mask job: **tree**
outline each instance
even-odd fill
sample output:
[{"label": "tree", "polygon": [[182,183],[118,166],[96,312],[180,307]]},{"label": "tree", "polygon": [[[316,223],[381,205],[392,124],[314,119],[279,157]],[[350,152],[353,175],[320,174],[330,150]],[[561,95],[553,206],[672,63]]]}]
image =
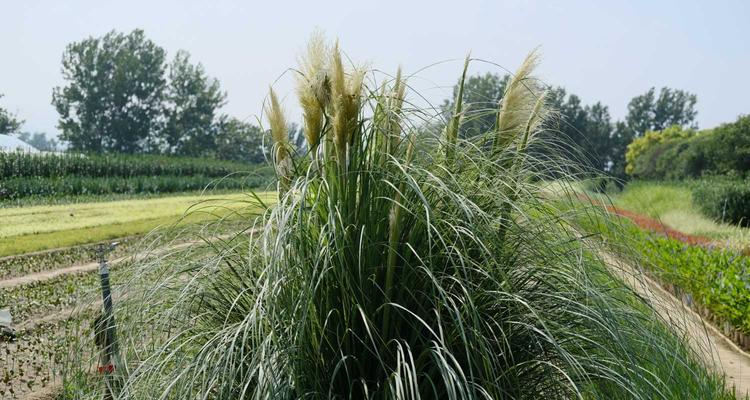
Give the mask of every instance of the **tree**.
[{"label": "tree", "polygon": [[617,148],[613,145],[616,139],[613,135],[614,129],[608,107],[599,102],[585,107],[584,112],[586,116],[583,132],[586,132],[589,144],[588,149],[593,156],[592,160],[594,167],[601,171],[613,172],[614,159],[617,155],[612,152]]},{"label": "tree", "polygon": [[[165,114],[166,118],[166,125],[160,135],[167,147],[167,152],[182,155],[199,156],[211,153],[218,146],[215,142],[219,123],[217,110],[225,104],[226,93],[222,92],[218,81],[207,76],[201,64],[194,65],[190,63],[189,53],[179,50],[169,68],[169,80],[166,96],[168,104]],[[235,131],[238,126],[236,120],[225,126]]]},{"label": "tree", "polygon": [[[557,123],[545,134],[549,136],[559,136],[563,141],[562,150],[571,159],[585,164],[603,172],[609,172],[613,164],[613,126],[608,108],[599,102],[592,105],[584,105],[579,97],[574,94],[568,94],[564,88],[557,87],[548,90],[549,105],[559,116]],[[554,138],[548,138],[547,143],[554,143]]]},{"label": "tree", "polygon": [[639,173],[636,169],[636,160],[653,148],[658,145],[671,141],[689,138],[696,133],[691,130],[685,130],[679,125],[675,125],[660,131],[647,131],[641,136],[634,138],[627,146],[625,154],[626,165],[625,170],[627,174],[632,176]]},{"label": "tree", "polygon": [[133,153],[149,147],[149,142],[160,128],[163,105],[165,51],[146,38],[142,30],[135,30],[127,35],[113,31],[100,38],[90,38],[68,45],[62,58],[62,73],[67,85],[54,88],[52,103],[60,115],[58,126],[61,131],[61,139],[68,141],[71,149],[84,151]]},{"label": "tree", "polygon": [[[19,120],[16,116],[0,106],[0,134],[6,134],[16,132],[24,122],[23,120]],[[0,98],[2,98],[4,94],[0,94]]]},{"label": "tree", "polygon": [[216,157],[222,159],[239,161],[258,164],[265,162],[263,133],[259,127],[235,118],[229,118],[223,115],[219,123],[218,133],[215,140],[216,148]]},{"label": "tree", "polygon": [[695,118],[697,114],[695,107],[697,96],[688,92],[662,87],[657,98],[654,86],[653,87],[643,94],[635,97],[628,103],[628,113],[625,119],[627,126],[632,129],[635,136],[641,136],[647,131],[660,131],[674,125],[692,129],[697,129]]},{"label": "tree", "polygon": [[19,139],[29,144],[35,148],[41,151],[56,151],[58,147],[58,142],[53,138],[47,138],[46,134],[42,132],[36,132],[32,133],[28,132],[20,132],[17,136]]},{"label": "tree", "polygon": [[626,160],[625,155],[627,147],[633,140],[635,137],[634,131],[623,121],[617,121],[614,126],[612,136],[610,153],[612,163],[609,171],[611,175],[619,179],[626,179],[627,177],[625,172],[626,164]]}]

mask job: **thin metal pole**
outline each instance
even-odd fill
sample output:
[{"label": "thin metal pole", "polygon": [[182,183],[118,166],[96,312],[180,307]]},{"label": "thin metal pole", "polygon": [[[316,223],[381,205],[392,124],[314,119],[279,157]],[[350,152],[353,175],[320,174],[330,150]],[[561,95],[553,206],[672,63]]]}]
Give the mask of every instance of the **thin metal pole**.
[{"label": "thin metal pole", "polygon": [[102,243],[98,246],[97,250],[100,266],[99,271],[100,275],[103,304],[103,313],[99,329],[104,329],[103,339],[104,339],[102,352],[101,363],[98,370],[105,376],[105,386],[104,399],[109,400],[113,399],[117,393],[119,386],[115,374],[115,369],[119,351],[117,342],[116,329],[111,292],[109,266],[105,255],[116,247],[117,243],[113,243],[105,247]]}]

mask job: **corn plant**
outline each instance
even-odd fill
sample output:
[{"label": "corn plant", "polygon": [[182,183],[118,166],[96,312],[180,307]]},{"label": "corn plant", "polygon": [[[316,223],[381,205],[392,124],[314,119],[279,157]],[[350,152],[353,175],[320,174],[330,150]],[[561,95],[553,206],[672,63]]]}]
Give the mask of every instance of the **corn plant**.
[{"label": "corn plant", "polygon": [[202,158],[176,157],[153,155],[97,154],[86,155],[73,153],[44,153],[2,152],[0,156],[0,178],[39,177],[59,177],[63,176],[98,177],[104,176],[111,177],[201,175],[211,177],[221,177],[241,171],[248,171],[257,167],[242,163]]}]

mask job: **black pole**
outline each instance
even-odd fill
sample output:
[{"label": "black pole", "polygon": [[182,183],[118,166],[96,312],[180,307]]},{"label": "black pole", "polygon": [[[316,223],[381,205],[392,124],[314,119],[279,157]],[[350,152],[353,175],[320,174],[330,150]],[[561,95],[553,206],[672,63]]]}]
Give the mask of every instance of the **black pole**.
[{"label": "black pole", "polygon": [[103,340],[102,347],[101,364],[98,371],[103,374],[105,379],[105,388],[104,399],[109,400],[114,398],[119,388],[115,374],[115,368],[119,350],[117,342],[115,321],[113,310],[113,303],[111,293],[109,266],[107,262],[106,255],[116,247],[117,243],[113,243],[108,246],[101,244],[97,247],[97,252],[100,266],[99,270],[101,282],[103,305],[103,313],[98,325],[100,336]]}]

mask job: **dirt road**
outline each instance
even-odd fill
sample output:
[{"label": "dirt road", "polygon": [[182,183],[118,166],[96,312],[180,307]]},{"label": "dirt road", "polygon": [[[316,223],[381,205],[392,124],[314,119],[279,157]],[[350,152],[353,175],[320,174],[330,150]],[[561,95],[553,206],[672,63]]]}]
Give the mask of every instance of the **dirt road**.
[{"label": "dirt road", "polygon": [[665,320],[670,322],[698,353],[704,355],[706,361],[725,374],[728,387],[735,389],[739,399],[750,394],[750,354],[744,352],[732,342],[685,304],[670,293],[665,290],[656,282],[626,263],[606,252],[600,252],[600,257],[637,293],[649,301],[655,309]]}]

